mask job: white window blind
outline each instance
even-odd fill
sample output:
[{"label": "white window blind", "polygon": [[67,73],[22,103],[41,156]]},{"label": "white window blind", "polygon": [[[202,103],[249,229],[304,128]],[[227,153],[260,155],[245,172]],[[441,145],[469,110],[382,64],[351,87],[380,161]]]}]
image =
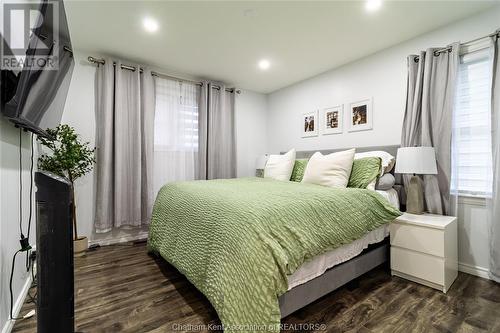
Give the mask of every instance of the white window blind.
[{"label": "white window blind", "polygon": [[491,175],[492,171],[491,146],[491,71],[490,50],[486,48],[475,52],[465,54],[460,57],[457,92],[455,102],[453,126],[452,183],[452,192],[460,195],[477,196],[490,196],[492,189]]},{"label": "white window blind", "polygon": [[183,83],[173,80],[156,77],[155,82],[156,104],[155,108],[154,135],[153,181],[155,194],[164,185],[169,182],[195,179],[198,153],[198,110],[200,87],[190,83]]},{"label": "white window blind", "polygon": [[199,86],[189,83],[184,83],[173,80],[160,78],[156,78],[155,83],[156,100],[155,115],[155,133],[154,138],[155,146],[155,150],[176,151],[197,151],[198,145],[198,118]]}]

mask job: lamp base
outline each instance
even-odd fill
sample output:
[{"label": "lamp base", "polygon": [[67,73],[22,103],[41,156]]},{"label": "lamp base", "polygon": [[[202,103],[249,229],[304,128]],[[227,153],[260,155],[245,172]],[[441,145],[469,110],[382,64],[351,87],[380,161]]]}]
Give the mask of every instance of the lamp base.
[{"label": "lamp base", "polygon": [[410,180],[407,195],[406,212],[411,214],[415,214],[419,215],[424,213],[424,203],[423,190],[422,181],[419,177],[414,175]]}]

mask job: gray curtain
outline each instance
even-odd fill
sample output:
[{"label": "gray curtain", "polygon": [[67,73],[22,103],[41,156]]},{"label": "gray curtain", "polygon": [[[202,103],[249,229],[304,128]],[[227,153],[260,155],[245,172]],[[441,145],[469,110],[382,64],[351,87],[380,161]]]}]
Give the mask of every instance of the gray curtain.
[{"label": "gray curtain", "polygon": [[204,82],[201,88],[200,93],[198,120],[198,136],[199,140],[198,151],[198,159],[196,163],[195,171],[196,179],[201,180],[207,179],[207,156],[208,134],[208,98],[210,89],[209,87],[210,83]]},{"label": "gray curtain", "polygon": [[141,140],[142,147],[141,152],[141,202],[142,204],[141,221],[147,224],[150,222],[153,205],[155,199],[153,181],[154,165],[153,161],[154,157],[154,128],[155,106],[155,86],[154,79],[149,68],[143,66],[143,72],[140,76],[141,116],[142,131]]},{"label": "gray curtain", "polygon": [[498,34],[496,37],[492,37],[493,69],[492,98],[492,116],[491,120],[492,130],[492,158],[493,163],[492,167],[493,171],[492,196],[488,201],[490,229],[490,278],[496,282],[500,282],[500,192],[499,194],[500,186],[500,61],[499,56],[500,48]]},{"label": "gray curtain", "polygon": [[112,59],[106,59],[104,65],[99,65],[96,72],[96,140],[97,152],[96,175],[96,195],[95,226],[97,232],[106,232],[115,227],[126,226],[138,226],[149,223],[152,204],[152,189],[151,185],[153,146],[154,92],[153,79],[149,70],[145,69],[142,75],[139,70],[133,71],[121,68],[122,62],[116,59],[114,69]]},{"label": "gray curtain", "polygon": [[235,105],[235,93],[227,92],[226,87],[222,84],[216,84],[209,82],[204,82],[201,89],[199,108],[199,158],[197,174],[199,179],[219,179],[234,178],[236,174],[235,129],[234,123]]},{"label": "gray curtain", "polygon": [[105,64],[97,66],[95,81],[95,98],[96,102],[95,107],[96,129],[96,151],[95,182],[96,194],[95,217],[94,219],[96,231],[105,232],[111,230],[114,219],[113,194],[113,183],[114,185],[113,173],[114,157],[113,150],[114,132],[113,134],[114,112],[114,70],[113,61],[109,59],[105,59]]},{"label": "gray curtain", "polygon": [[[450,196],[452,135],[452,123],[453,107],[459,60],[459,43],[454,43],[448,52],[435,52],[439,49],[430,48],[418,56],[412,55],[408,57],[407,101],[402,133],[401,147],[420,146],[430,146],[435,147],[438,170],[438,175],[424,175],[424,183],[425,199],[427,211],[437,214],[454,214],[456,210],[456,199]],[[409,177],[405,177],[406,184]]]}]

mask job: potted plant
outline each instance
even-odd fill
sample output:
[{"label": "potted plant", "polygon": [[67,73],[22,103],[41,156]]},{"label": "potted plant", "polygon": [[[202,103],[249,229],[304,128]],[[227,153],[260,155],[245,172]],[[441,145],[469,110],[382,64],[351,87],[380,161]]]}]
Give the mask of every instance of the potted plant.
[{"label": "potted plant", "polygon": [[88,142],[81,143],[73,127],[63,124],[53,129],[47,129],[46,132],[53,138],[38,137],[37,140],[44,146],[51,150],[51,154],[42,154],[38,160],[38,168],[58,175],[67,178],[72,184],[72,208],[74,239],[74,252],[79,254],[87,250],[88,246],[88,238],[84,236],[79,238],[77,230],[76,207],[76,201],[74,187],[75,180],[83,176],[92,170],[95,160],[94,153],[96,148],[91,148]]}]

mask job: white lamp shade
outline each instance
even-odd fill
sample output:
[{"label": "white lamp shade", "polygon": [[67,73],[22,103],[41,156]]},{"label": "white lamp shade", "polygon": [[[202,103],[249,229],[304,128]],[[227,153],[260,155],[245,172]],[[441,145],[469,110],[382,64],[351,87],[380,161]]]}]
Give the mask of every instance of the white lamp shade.
[{"label": "white lamp shade", "polygon": [[269,157],[269,156],[270,155],[266,154],[258,157],[256,161],[256,169],[260,169],[262,170],[264,169],[266,164]]},{"label": "white lamp shade", "polygon": [[397,155],[395,170],[396,173],[409,174],[437,174],[437,168],[436,164],[435,151],[433,147],[406,147],[402,148],[398,148]]}]

